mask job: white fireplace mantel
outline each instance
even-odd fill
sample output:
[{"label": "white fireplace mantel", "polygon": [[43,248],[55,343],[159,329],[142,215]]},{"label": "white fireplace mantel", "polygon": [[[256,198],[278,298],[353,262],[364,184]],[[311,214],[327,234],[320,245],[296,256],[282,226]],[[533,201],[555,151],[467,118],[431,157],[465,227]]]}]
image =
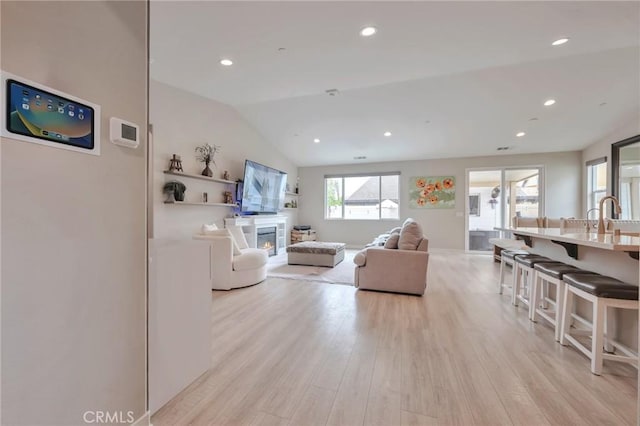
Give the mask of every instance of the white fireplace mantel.
[{"label": "white fireplace mantel", "polygon": [[264,228],[275,227],[277,235],[276,240],[277,245],[276,250],[278,254],[283,253],[286,249],[286,241],[287,217],[279,215],[258,215],[252,216],[225,218],[225,227],[235,225],[241,227],[250,247],[257,248],[257,234],[259,229]]}]

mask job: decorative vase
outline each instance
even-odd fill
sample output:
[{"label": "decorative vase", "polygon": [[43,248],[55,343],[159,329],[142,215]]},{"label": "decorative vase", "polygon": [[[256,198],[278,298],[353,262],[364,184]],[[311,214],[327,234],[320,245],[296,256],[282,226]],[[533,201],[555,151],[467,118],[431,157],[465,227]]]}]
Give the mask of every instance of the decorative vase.
[{"label": "decorative vase", "polygon": [[183,190],[182,192],[178,191],[174,191],[174,196],[176,201],[180,202],[184,201],[185,196],[185,192]]},{"label": "decorative vase", "polygon": [[206,166],[202,173],[203,176],[211,177],[213,176],[213,172],[210,168],[209,166],[210,162],[208,160],[205,164]]}]

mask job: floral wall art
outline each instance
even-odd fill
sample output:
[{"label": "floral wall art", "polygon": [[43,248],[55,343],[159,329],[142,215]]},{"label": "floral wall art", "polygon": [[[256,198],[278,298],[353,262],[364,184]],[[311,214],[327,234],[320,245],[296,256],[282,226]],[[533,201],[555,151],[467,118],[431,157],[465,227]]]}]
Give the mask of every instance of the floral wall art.
[{"label": "floral wall art", "polygon": [[455,208],[455,176],[447,176],[427,177],[419,176],[417,177],[411,177],[409,183],[409,208],[432,209]]}]

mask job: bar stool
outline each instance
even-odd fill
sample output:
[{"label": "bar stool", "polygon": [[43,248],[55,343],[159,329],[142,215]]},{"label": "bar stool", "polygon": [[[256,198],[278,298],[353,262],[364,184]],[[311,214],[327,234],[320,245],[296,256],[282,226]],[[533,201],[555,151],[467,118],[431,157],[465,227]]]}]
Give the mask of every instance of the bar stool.
[{"label": "bar stool", "polygon": [[514,257],[518,255],[525,255],[530,253],[524,250],[501,250],[501,257],[500,274],[499,278],[498,287],[499,294],[503,294],[503,289],[506,287],[513,287],[510,285],[505,283],[504,278],[506,269],[505,265],[509,265],[512,266],[512,272],[513,270]]},{"label": "bar stool", "polygon": [[[609,308],[633,309],[638,310],[638,287],[607,276],[569,273],[564,275],[563,280],[566,284],[562,312],[562,330],[560,344],[565,345],[570,343],[588,357],[591,361],[591,372],[596,375],[601,375],[603,359],[629,363],[638,368],[638,354],[613,339],[612,327],[607,324],[608,334],[604,332],[606,322],[613,320],[614,316],[607,312]],[[591,331],[585,330],[570,330],[573,305],[575,296],[590,301],[593,305],[593,319],[591,325]],[[576,339],[573,335],[590,335],[591,339],[591,346],[590,350]],[[625,355],[619,355],[604,353],[603,346],[607,343]]]},{"label": "bar stool", "polygon": [[[512,302],[514,306],[518,306],[520,300],[529,307],[531,306],[529,300],[529,290],[530,290],[533,272],[533,267],[536,263],[547,262],[554,262],[553,260],[543,256],[534,254],[530,254],[526,255],[520,255],[515,257],[514,261]],[[529,313],[529,318],[532,316]]]},{"label": "bar stool", "polygon": [[[540,262],[533,265],[534,272],[531,290],[531,298],[530,317],[531,321],[536,322],[538,315],[551,323],[554,328],[555,336],[555,340],[559,342],[561,336],[562,312],[565,284],[562,277],[566,274],[571,273],[595,274],[591,272],[581,270],[573,266],[562,263],[554,262]],[[548,298],[548,286],[551,284],[556,286],[555,296],[555,300]],[[554,311],[550,313],[547,308],[548,303],[553,305]]]}]

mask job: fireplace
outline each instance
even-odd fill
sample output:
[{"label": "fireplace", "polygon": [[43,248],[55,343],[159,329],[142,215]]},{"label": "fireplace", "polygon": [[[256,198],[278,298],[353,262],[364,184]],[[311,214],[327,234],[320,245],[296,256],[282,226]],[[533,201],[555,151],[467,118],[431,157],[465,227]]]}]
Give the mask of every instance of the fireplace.
[{"label": "fireplace", "polygon": [[267,250],[269,256],[273,256],[277,254],[276,245],[276,232],[277,228],[275,227],[266,227],[257,229],[257,248],[261,248]]}]

